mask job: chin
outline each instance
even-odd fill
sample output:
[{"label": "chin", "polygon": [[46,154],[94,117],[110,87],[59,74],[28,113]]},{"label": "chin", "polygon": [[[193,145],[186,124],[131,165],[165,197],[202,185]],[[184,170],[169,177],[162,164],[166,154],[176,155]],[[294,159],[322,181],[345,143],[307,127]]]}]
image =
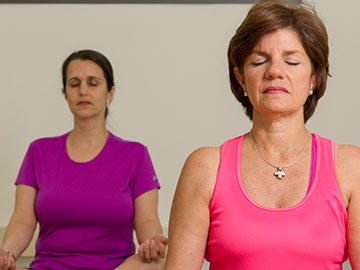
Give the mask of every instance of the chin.
[{"label": "chin", "polygon": [[75,114],[74,115],[76,118],[85,120],[93,118],[97,118],[101,117],[104,118],[105,116],[105,112],[101,112],[97,113],[93,112],[83,112]]},{"label": "chin", "polygon": [[75,114],[74,112],[74,117],[80,119],[85,119],[94,117],[94,113],[88,112],[76,112]]},{"label": "chin", "polygon": [[303,113],[302,107],[300,110],[296,108],[291,108],[287,106],[282,106],[276,105],[278,106],[269,106],[263,107],[258,109],[259,114],[262,115],[287,115],[296,114],[296,113],[301,111]]},{"label": "chin", "polygon": [[298,110],[303,108],[303,104],[299,104],[291,102],[286,102],[284,99],[283,101],[277,100],[267,100],[266,102],[262,102],[258,104],[258,106],[255,105],[254,108],[258,107],[259,112],[260,111],[264,111],[281,112],[289,112],[294,111],[292,112],[298,111]]}]

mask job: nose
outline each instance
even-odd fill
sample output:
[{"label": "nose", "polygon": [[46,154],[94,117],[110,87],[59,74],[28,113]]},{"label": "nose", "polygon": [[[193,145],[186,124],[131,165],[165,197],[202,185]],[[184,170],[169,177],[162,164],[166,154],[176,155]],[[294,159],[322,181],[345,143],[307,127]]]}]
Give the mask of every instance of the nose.
[{"label": "nose", "polygon": [[86,83],[85,82],[81,82],[79,88],[79,92],[80,96],[83,96],[88,94],[88,88]]},{"label": "nose", "polygon": [[269,80],[278,79],[283,79],[284,77],[284,71],[281,64],[282,64],[281,61],[273,59],[274,60],[269,61],[269,62],[265,75],[266,79],[271,79]]}]

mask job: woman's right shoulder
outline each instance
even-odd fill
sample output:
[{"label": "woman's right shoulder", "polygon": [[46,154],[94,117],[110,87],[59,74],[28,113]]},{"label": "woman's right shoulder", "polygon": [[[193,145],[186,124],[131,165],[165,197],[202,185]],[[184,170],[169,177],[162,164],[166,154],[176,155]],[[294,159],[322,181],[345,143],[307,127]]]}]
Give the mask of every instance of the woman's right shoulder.
[{"label": "woman's right shoulder", "polygon": [[215,164],[215,168],[219,163],[220,159],[220,147],[202,147],[193,151],[188,157],[186,161],[186,163],[190,163],[190,166],[195,166],[198,168],[208,169],[212,169]]},{"label": "woman's right shoulder", "polygon": [[29,149],[36,148],[52,148],[58,146],[62,146],[67,137],[68,133],[66,133],[58,136],[48,137],[44,137],[33,140],[29,145]]},{"label": "woman's right shoulder", "polygon": [[205,199],[210,201],[214,188],[215,184],[220,161],[220,147],[201,147],[192,152],[188,157],[183,168],[179,181],[179,185],[185,187],[184,189],[205,198]]}]

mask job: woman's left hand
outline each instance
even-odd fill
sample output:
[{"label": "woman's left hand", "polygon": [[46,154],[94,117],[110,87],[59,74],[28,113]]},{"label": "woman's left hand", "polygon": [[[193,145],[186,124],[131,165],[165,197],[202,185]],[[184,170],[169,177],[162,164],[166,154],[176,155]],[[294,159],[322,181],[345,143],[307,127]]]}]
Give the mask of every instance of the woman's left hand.
[{"label": "woman's left hand", "polygon": [[150,262],[154,260],[157,260],[161,258],[165,258],[166,251],[166,247],[168,242],[168,239],[164,236],[159,234],[152,237],[152,238],[145,241],[140,245],[139,252],[138,252],[141,259],[146,262]]}]

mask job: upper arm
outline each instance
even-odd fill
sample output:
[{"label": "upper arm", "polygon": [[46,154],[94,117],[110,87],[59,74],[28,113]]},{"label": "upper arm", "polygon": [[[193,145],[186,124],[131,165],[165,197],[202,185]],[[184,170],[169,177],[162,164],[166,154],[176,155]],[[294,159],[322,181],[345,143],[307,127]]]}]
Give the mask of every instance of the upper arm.
[{"label": "upper arm", "polygon": [[134,215],[134,225],[136,232],[140,226],[145,222],[150,221],[157,221],[159,220],[157,211],[158,203],[158,189],[153,189],[147,192],[146,192],[139,196],[135,199],[134,208],[135,208]]},{"label": "upper arm", "polygon": [[30,186],[18,184],[16,188],[16,193],[14,213],[13,212],[12,220],[15,221],[20,222],[24,224],[25,223],[35,229],[37,220],[36,218],[35,209],[35,200],[37,192],[38,191],[34,188]]},{"label": "upper arm", "polygon": [[348,223],[347,227],[348,243],[348,252],[351,265],[353,270],[360,270],[360,184],[357,187],[357,192],[354,191],[354,194],[351,195],[351,197],[348,208]]},{"label": "upper arm", "polygon": [[216,179],[220,156],[219,148],[202,148],[193,152],[186,161],[179,179],[172,206],[170,218],[169,235],[169,248],[166,265],[166,269],[200,269],[203,261],[209,229],[210,219],[209,205]]},{"label": "upper arm", "polygon": [[337,155],[337,170],[340,182],[340,187],[342,190],[343,196],[347,205],[348,218],[347,229],[348,253],[350,262],[353,270],[360,270],[360,148],[354,146],[344,145],[342,146],[338,146]]}]

